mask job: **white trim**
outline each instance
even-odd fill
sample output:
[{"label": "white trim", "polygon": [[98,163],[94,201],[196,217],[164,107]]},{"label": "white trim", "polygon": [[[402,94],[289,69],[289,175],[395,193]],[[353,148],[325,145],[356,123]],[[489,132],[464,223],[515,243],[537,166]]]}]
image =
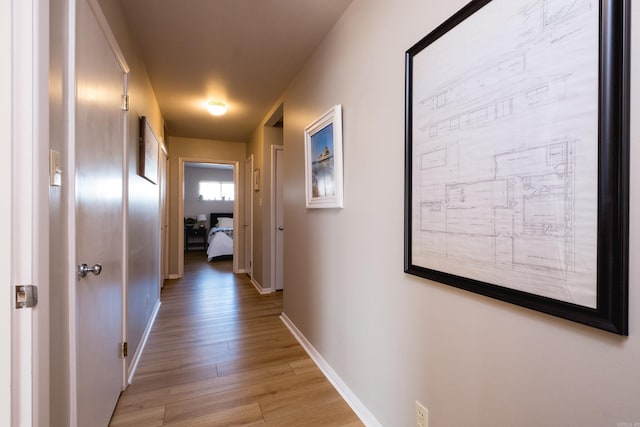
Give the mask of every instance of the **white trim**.
[{"label": "white trim", "polygon": [[[12,201],[12,230],[11,234],[12,258],[12,285],[21,284],[34,284],[31,266],[34,262],[32,249],[33,223],[33,200],[32,196],[34,188],[33,152],[36,145],[34,114],[35,107],[34,102],[36,88],[35,51],[36,28],[34,28],[33,16],[36,1],[12,1],[12,32],[13,40],[12,63],[14,73],[12,83],[12,105],[13,115],[12,138],[12,172],[13,176]],[[34,365],[32,341],[33,325],[32,310],[14,310],[12,318],[13,326],[12,353],[12,392],[13,398],[12,419],[13,425],[33,425],[34,393],[32,382]],[[21,233],[14,233],[17,228]]]},{"label": "white trim", "polygon": [[270,288],[263,288],[258,282],[253,279],[255,278],[250,278],[250,280],[251,284],[255,287],[259,294],[264,295],[272,293],[272,289]]},{"label": "white trim", "polygon": [[178,211],[179,210],[175,226],[176,226],[178,241],[178,276],[181,277],[184,275],[184,202],[184,162],[182,158],[179,158],[178,163],[178,202]]},{"label": "white trim", "polygon": [[131,360],[129,367],[127,378],[127,385],[132,384],[135,373],[147,342],[149,336],[152,330],[154,325],[162,302],[158,300],[155,306],[148,323],[144,331],[140,342],[136,351]]},{"label": "white trim", "polygon": [[[235,195],[239,194],[239,161],[222,160],[210,158],[202,158],[178,157],[178,196],[179,204],[178,208],[179,212],[174,225],[178,231],[178,278],[183,277],[184,273],[184,163],[204,163],[225,164],[232,165],[234,169],[234,179]],[[238,273],[238,240],[234,234],[233,245],[233,269],[234,273]],[[234,197],[233,211],[234,223],[234,230],[238,230],[238,197]]]},{"label": "white trim", "polygon": [[[245,180],[243,188],[243,200],[244,204],[243,221],[244,223],[248,215],[249,220],[249,224],[243,224],[243,235],[244,251],[243,256],[245,273],[249,275],[253,279],[253,228],[254,224],[253,215],[253,203],[254,193],[251,176],[253,176],[254,158],[253,154],[250,154],[245,160],[244,164],[245,168],[244,176]],[[249,248],[246,247],[247,235],[247,225],[249,228]],[[247,261],[247,253],[249,253],[249,258]],[[249,202],[249,206],[247,206],[247,199]]]},{"label": "white trim", "polygon": [[107,41],[116,57],[117,62],[119,63],[122,71],[126,74],[130,73],[130,69],[123,53],[117,41],[99,4],[98,0],[87,0],[89,5],[94,13],[103,32]]},{"label": "white trim", "polygon": [[[121,333],[121,342],[128,342],[128,316],[127,309],[128,305],[129,251],[128,237],[129,199],[129,168],[128,131],[129,122],[127,111],[122,110],[122,180],[122,241],[121,304],[122,308]],[[94,13],[97,17],[113,50],[114,42],[118,52],[114,52],[123,70],[123,81],[122,96],[128,96],[128,71],[124,71],[125,67],[128,70],[126,63],[123,64],[124,59],[107,23],[101,23],[105,16],[101,13],[97,13],[94,7]],[[124,389],[127,384],[127,358],[122,358],[122,388]],[[90,0],[91,6],[94,0]],[[109,38],[109,33],[113,39]]]},{"label": "white trim", "polygon": [[[12,344],[11,340],[13,323],[12,319],[13,309],[12,298],[14,293],[11,287],[11,270],[13,261],[11,239],[6,238],[0,239],[0,306],[0,348],[6,349],[0,357],[0,425],[7,426],[12,426],[12,406],[15,402],[15,397],[12,393],[11,381],[12,371]],[[13,63],[12,48],[12,27],[11,2],[0,2],[0,58],[6,58],[11,60],[0,62],[0,93],[6,94],[0,100],[0,131],[1,139],[9,142],[12,148],[16,142],[13,137],[12,82],[13,78],[12,67]],[[0,205],[10,208],[0,209],[0,236],[10,236],[12,229],[12,208],[11,191],[13,186],[12,167],[12,160],[10,155],[2,155],[0,159],[0,182],[4,182],[0,187]]]},{"label": "white trim", "polygon": [[169,277],[170,280],[175,279],[180,279],[184,276],[182,276],[178,274],[170,274]]},{"label": "white trim", "polygon": [[285,313],[281,313],[280,319],[291,332],[309,356],[315,363],[325,376],[365,425],[371,427],[382,427],[382,425],[373,415],[364,404],[332,368],[329,364],[306,338]]},{"label": "white trim", "polygon": [[273,292],[277,291],[276,286],[276,264],[277,260],[276,247],[276,236],[277,232],[276,230],[277,226],[276,219],[276,176],[277,172],[276,167],[276,151],[284,151],[284,145],[271,145],[271,159],[270,157],[271,167],[271,192],[270,196],[271,204],[270,208],[271,212],[271,225],[270,223],[271,230],[270,234],[271,242],[270,260],[271,268],[271,289]]},{"label": "white trim", "polygon": [[34,239],[32,244],[33,250],[33,284],[38,286],[38,295],[40,302],[33,311],[34,330],[33,335],[34,366],[33,391],[34,395],[33,426],[44,426],[49,424],[50,412],[50,286],[50,239],[49,160],[50,137],[49,120],[50,99],[49,94],[50,75],[49,38],[49,0],[37,0],[35,4],[33,23],[37,27],[35,44],[34,91],[34,144],[33,173],[34,179],[33,198],[34,208],[33,215]]},{"label": "white trim", "polygon": [[[31,264],[33,263],[32,246],[33,202],[32,198],[34,173],[32,160],[35,141],[33,115],[34,88],[36,87],[34,64],[34,40],[36,36],[33,26],[34,1],[12,1],[12,63],[14,73],[12,83],[12,105],[13,117],[11,158],[12,156],[12,228],[11,232],[12,262],[12,285],[21,284],[33,284]],[[13,310],[12,321],[13,325],[12,350],[12,421],[13,425],[33,425],[32,411],[34,407],[32,381],[33,376],[32,319],[32,310]],[[15,233],[17,226],[21,233]]]},{"label": "white trim", "polygon": [[77,4],[76,0],[69,0],[67,13],[68,27],[67,53],[66,104],[66,110],[65,115],[67,123],[67,166],[69,170],[65,175],[63,185],[67,185],[67,205],[68,259],[67,277],[69,282],[68,293],[69,358],[69,417],[70,427],[77,427],[77,402],[78,398],[77,387],[77,318],[76,314],[77,298],[77,290],[75,285],[76,271],[75,261],[77,257],[76,242],[76,232],[75,228],[76,220],[75,200],[76,188],[75,178],[76,172],[76,76],[76,42],[77,38],[76,25],[76,16]]},{"label": "white trim", "polygon": [[[239,243],[234,234],[233,245],[233,253],[232,268],[235,273],[239,270],[238,256],[239,252]],[[234,190],[236,195],[240,194],[239,190],[240,186],[239,171],[240,169],[239,164],[241,164],[237,161],[233,162],[234,168]],[[239,202],[238,197],[234,197],[233,215],[234,219],[234,230],[238,230],[239,222],[240,218],[238,218],[239,209]]]},{"label": "white trim", "polygon": [[9,1],[9,24],[6,29],[8,54],[4,59],[8,60],[10,89],[8,93],[11,109],[9,117],[10,147],[8,154],[11,177],[5,184],[11,185],[10,213],[11,227],[7,242],[11,249],[10,281],[6,285],[13,299],[13,285],[34,285],[38,286],[39,304],[33,309],[14,310],[12,301],[8,301],[11,312],[12,341],[8,347],[11,353],[11,372],[10,425],[28,425],[39,426],[48,423],[49,405],[49,192],[48,184],[49,124],[49,0]]}]

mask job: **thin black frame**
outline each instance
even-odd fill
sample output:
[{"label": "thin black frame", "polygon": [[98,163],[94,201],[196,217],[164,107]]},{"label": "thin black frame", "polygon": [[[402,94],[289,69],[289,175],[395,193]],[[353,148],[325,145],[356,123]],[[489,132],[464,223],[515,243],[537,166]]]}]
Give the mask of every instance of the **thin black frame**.
[{"label": "thin black frame", "polygon": [[629,172],[630,6],[630,0],[600,0],[599,41],[598,137],[597,244],[597,305],[595,309],[427,268],[412,264],[412,172],[413,150],[412,133],[413,57],[493,0],[473,0],[413,46],[406,51],[405,60],[405,246],[404,272],[583,324],[621,335],[628,335],[628,286]]}]

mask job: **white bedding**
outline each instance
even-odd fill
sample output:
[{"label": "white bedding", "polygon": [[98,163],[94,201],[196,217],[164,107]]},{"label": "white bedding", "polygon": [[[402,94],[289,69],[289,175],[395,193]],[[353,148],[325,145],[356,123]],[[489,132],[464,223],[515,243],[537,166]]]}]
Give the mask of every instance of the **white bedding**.
[{"label": "white bedding", "polygon": [[233,255],[233,228],[219,228],[215,227],[210,230],[208,238],[208,242],[207,257],[209,261],[216,257],[227,255]]}]

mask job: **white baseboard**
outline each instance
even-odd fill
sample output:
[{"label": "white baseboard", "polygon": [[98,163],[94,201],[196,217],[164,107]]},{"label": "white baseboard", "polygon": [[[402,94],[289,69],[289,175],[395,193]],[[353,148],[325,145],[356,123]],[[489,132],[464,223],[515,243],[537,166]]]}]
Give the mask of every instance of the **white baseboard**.
[{"label": "white baseboard", "polygon": [[140,342],[137,348],[135,353],[132,358],[131,363],[128,370],[127,380],[127,384],[131,384],[144,349],[146,345],[148,338],[156,319],[161,303],[159,299],[155,306],[148,323],[145,329]]},{"label": "white baseboard", "polygon": [[169,277],[169,279],[179,279],[183,277],[179,274],[170,274]]},{"label": "white baseboard", "polygon": [[256,281],[252,278],[251,277],[251,282],[256,289],[261,295],[269,294],[273,291],[270,289],[263,289],[261,285]]},{"label": "white baseboard", "polygon": [[280,317],[284,324],[291,332],[303,348],[325,376],[365,425],[369,427],[383,427],[368,409],[357,397],[353,392],[312,345],[295,325],[287,316],[284,312]]}]

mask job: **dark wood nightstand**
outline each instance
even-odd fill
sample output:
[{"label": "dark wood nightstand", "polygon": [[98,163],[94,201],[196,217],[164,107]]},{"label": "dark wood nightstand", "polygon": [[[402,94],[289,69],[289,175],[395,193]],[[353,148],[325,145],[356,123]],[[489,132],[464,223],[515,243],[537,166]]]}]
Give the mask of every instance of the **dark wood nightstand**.
[{"label": "dark wood nightstand", "polygon": [[207,247],[207,228],[205,227],[203,228],[196,227],[192,228],[185,228],[184,245],[184,251],[199,250],[206,251]]}]

